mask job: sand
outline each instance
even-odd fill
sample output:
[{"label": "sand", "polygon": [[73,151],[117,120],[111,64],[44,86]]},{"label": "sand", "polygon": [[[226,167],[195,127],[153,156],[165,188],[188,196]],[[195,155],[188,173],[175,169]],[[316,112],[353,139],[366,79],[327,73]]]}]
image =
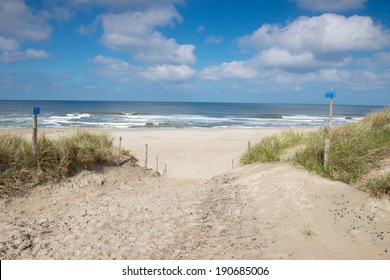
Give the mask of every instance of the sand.
[{"label": "sand", "polygon": [[[122,145],[139,158],[139,167],[128,163],[121,166],[82,172],[57,184],[48,184],[35,187],[26,196],[0,199],[0,259],[390,259],[390,202],[388,198],[378,200],[345,184],[329,180],[309,173],[288,163],[237,165],[239,157],[247,148],[249,140],[253,144],[263,137],[282,129],[190,129],[108,130],[117,143],[119,135],[123,137]],[[159,172],[167,163],[168,176],[161,176],[156,173],[156,156],[159,156]],[[149,145],[149,170],[144,169],[145,143]],[[46,130],[50,137],[69,132],[69,130]],[[237,166],[232,170],[233,158]]]}]

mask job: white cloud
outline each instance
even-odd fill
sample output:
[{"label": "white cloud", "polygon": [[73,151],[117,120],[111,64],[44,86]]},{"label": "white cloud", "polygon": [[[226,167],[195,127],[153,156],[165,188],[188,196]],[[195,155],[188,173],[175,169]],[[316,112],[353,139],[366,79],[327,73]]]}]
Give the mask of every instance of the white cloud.
[{"label": "white cloud", "polygon": [[366,70],[349,71],[340,69],[326,69],[319,72],[319,79],[332,83],[338,87],[351,89],[359,91],[374,90],[386,88],[390,87],[390,71],[386,71],[379,73]]},{"label": "white cloud", "polygon": [[232,61],[234,62],[224,63],[217,65],[210,66],[202,70],[201,75],[200,74],[201,79],[210,80],[214,81],[224,79],[250,79],[256,77],[257,71],[249,66],[247,62],[243,61]]},{"label": "white cloud", "polygon": [[388,70],[390,67],[390,52],[379,52],[373,55],[373,61],[374,61],[379,64],[386,66],[387,66]]},{"label": "white cloud", "polygon": [[196,71],[190,67],[186,65],[157,65],[159,66],[151,67],[146,71],[141,72],[140,75],[146,79],[155,80],[176,81],[189,79],[195,75]]},{"label": "white cloud", "polygon": [[0,35],[0,50],[7,51],[13,51],[19,49],[19,45],[17,41],[13,39],[6,38]]},{"label": "white cloud", "polygon": [[48,58],[49,54],[42,50],[29,49],[22,51],[20,44],[26,41],[44,41],[48,40],[51,33],[51,28],[47,23],[45,19],[42,15],[33,13],[22,0],[2,0],[0,3],[0,52],[0,62],[10,62],[23,61]]},{"label": "white cloud", "polygon": [[198,33],[203,33],[205,31],[205,27],[203,25],[199,25],[196,30]]},{"label": "white cloud", "polygon": [[84,36],[89,36],[93,34],[97,29],[100,23],[100,16],[98,16],[93,22],[86,24],[81,24],[79,27],[75,28],[75,31],[81,35]]},{"label": "white cloud", "polygon": [[300,8],[315,11],[323,11],[321,12],[330,11],[344,11],[364,8],[364,4],[368,1],[366,0],[292,0],[292,1],[297,3]]},{"label": "white cloud", "polygon": [[141,11],[149,9],[151,7],[159,8],[166,7],[172,7],[176,4],[185,4],[184,0],[127,0],[71,0],[72,5],[88,5],[92,4],[109,8],[109,9],[117,11],[132,10],[137,11]]},{"label": "white cloud", "polygon": [[54,19],[61,22],[62,21],[69,21],[73,16],[73,12],[69,7],[63,6],[56,6],[60,3],[50,2],[51,6],[46,10],[42,11],[40,17],[42,17],[48,19]]},{"label": "white cloud", "polygon": [[40,59],[49,58],[50,56],[49,54],[42,50],[26,49],[28,50],[22,51],[13,51],[7,52],[9,51],[4,51],[0,56],[0,61],[5,62],[28,61],[26,60]]},{"label": "white cloud", "polygon": [[211,35],[207,37],[205,41],[208,44],[212,44],[216,45],[220,44],[223,40],[224,39],[223,36],[219,36]]},{"label": "white cloud", "polygon": [[2,0],[0,3],[0,34],[8,38],[23,41],[43,41],[48,39],[50,35],[51,31],[51,27],[46,23],[45,19],[41,17],[32,13],[22,0]]},{"label": "white cloud", "polygon": [[109,57],[108,57],[101,55],[97,55],[91,60],[92,62],[97,64],[104,65],[104,68],[99,73],[105,76],[115,76],[126,75],[131,74],[133,70],[134,70],[132,66],[126,62],[120,59]]},{"label": "white cloud", "polygon": [[[252,48],[254,52],[252,58],[246,61],[233,61],[207,67],[200,74],[200,78],[208,80],[235,79],[248,79],[269,89],[276,90],[298,89],[305,85],[331,85],[341,89],[359,90],[382,89],[390,87],[390,72],[389,67],[390,55],[388,51],[390,44],[390,31],[374,23],[371,18],[359,16],[346,17],[333,14],[325,14],[317,17],[302,17],[284,26],[265,24],[250,35],[240,38],[238,42],[242,48]],[[355,59],[357,51],[359,56],[366,55],[368,56],[364,58]],[[369,57],[368,54],[377,51]]]},{"label": "white cloud", "polygon": [[250,35],[242,37],[238,41],[241,47],[251,47],[257,52],[255,60],[260,68],[265,67],[274,67],[288,71],[311,71],[316,69],[329,68],[337,68],[347,66],[351,61],[351,53],[355,51],[371,51],[384,49],[390,46],[390,31],[374,23],[370,17],[360,16],[345,17],[341,15],[331,14],[322,14],[324,15],[313,17],[301,17],[285,26],[265,24]]},{"label": "white cloud", "polygon": [[128,12],[120,14],[109,14],[101,16],[104,30],[102,40],[103,44],[113,50],[118,50],[131,52],[137,60],[153,63],[164,63],[185,64],[194,63],[196,59],[194,54],[195,46],[191,44],[186,44],[182,45],[177,43],[175,39],[165,37],[159,32],[154,29],[157,27],[161,27],[173,24],[173,19],[181,20],[180,16],[174,8],[165,8],[163,9],[155,9],[142,12]]},{"label": "white cloud", "polygon": [[381,51],[383,52],[378,52],[373,54],[372,56],[360,58],[354,60],[354,64],[358,66],[363,66],[371,68],[379,68],[384,67],[389,70],[390,68],[390,52],[388,51]]},{"label": "white cloud", "polygon": [[287,50],[275,48],[271,48],[260,52],[253,60],[259,68],[265,69],[268,68],[274,69],[275,68],[279,69],[283,69],[287,71],[298,72],[306,72],[315,70],[323,68],[333,67],[337,67],[337,68],[346,66],[353,60],[348,56],[338,58],[340,59],[334,60],[316,58],[313,53],[307,51],[300,53],[291,53]]},{"label": "white cloud", "polygon": [[176,81],[188,79],[192,77],[196,74],[196,71],[190,67],[186,65],[161,65],[150,67],[146,70],[134,67],[125,61],[120,59],[99,55],[94,57],[91,61],[92,62],[103,66],[103,68],[99,70],[99,73],[104,76],[112,76],[119,77],[121,82],[127,82],[133,77],[141,77],[150,80],[155,80]]},{"label": "white cloud", "polygon": [[317,54],[324,53],[350,51],[355,51],[376,50],[390,46],[390,31],[383,28],[379,25],[375,25],[370,17],[364,16],[357,16],[345,17],[341,15],[331,14],[325,14],[315,17],[301,17],[286,26],[282,27],[275,25],[265,24],[252,34],[241,38],[238,42],[243,46],[250,46],[256,48],[277,47],[296,52],[309,51]]}]

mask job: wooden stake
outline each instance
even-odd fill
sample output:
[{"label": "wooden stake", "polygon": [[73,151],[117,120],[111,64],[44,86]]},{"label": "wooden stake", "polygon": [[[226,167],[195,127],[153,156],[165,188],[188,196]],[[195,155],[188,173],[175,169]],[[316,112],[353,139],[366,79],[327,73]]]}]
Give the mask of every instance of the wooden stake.
[{"label": "wooden stake", "polygon": [[163,176],[167,176],[167,165],[168,164],[164,163],[165,169],[164,167]]},{"label": "wooden stake", "polygon": [[145,169],[147,169],[148,161],[148,144],[145,144],[146,151],[145,160]]},{"label": "wooden stake", "polygon": [[251,142],[249,140],[248,142],[248,152],[250,150],[251,146]]},{"label": "wooden stake", "polygon": [[232,159],[232,169],[234,169],[235,165],[235,161],[236,160]]},{"label": "wooden stake", "polygon": [[329,128],[332,128],[332,123],[333,107],[333,98],[329,98],[330,109],[329,114]]},{"label": "wooden stake", "polygon": [[330,143],[330,139],[325,139],[324,142],[324,167],[327,168],[329,160],[329,155]]},{"label": "wooden stake", "polygon": [[156,156],[156,171],[158,174],[158,156]]},{"label": "wooden stake", "polygon": [[118,156],[118,163],[120,160],[121,152],[121,148],[122,136],[119,137],[119,141]]},{"label": "wooden stake", "polygon": [[33,114],[33,128],[32,145],[32,151],[33,159],[35,162],[36,158],[36,151],[37,135],[37,115],[35,114]]}]

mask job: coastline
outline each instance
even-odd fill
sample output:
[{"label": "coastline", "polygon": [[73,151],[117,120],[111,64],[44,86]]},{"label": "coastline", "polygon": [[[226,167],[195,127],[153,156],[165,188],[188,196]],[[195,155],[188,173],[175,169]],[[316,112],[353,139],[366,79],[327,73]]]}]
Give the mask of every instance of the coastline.
[{"label": "coastline", "polygon": [[[114,146],[119,146],[119,137],[122,137],[121,147],[130,151],[138,159],[141,166],[144,166],[145,156],[145,144],[148,144],[148,168],[156,170],[156,158],[158,155],[159,165],[159,171],[163,171],[161,170],[166,163],[168,168],[170,177],[186,179],[208,179],[214,176],[230,171],[234,160],[235,166],[239,166],[239,160],[241,155],[245,152],[248,147],[248,140],[253,145],[260,141],[260,139],[266,136],[284,131],[292,130],[297,131],[312,131],[320,128],[290,128],[270,127],[268,128],[143,128],[131,129],[109,128],[79,128],[89,131],[108,133],[113,138]],[[75,129],[71,128],[43,128],[38,130],[38,134],[43,133],[49,137],[57,137],[63,135],[69,135]],[[11,131],[20,133],[31,136],[33,129],[17,129]]]},{"label": "coastline", "polygon": [[[11,101],[6,104],[2,103],[4,109],[0,109],[0,128],[27,127],[31,126],[31,107],[41,107],[41,113],[38,118],[39,126],[44,127],[68,127],[79,126],[93,128],[99,127],[118,128],[171,128],[194,127],[304,127],[314,127],[324,125],[328,122],[329,106],[326,104],[295,104],[219,103],[207,102],[203,103],[189,102],[180,103],[174,102],[106,102],[82,101],[78,102],[70,101]],[[340,125],[360,120],[364,115],[380,108],[379,106],[345,105],[335,104],[333,112],[333,119],[335,124]]]}]

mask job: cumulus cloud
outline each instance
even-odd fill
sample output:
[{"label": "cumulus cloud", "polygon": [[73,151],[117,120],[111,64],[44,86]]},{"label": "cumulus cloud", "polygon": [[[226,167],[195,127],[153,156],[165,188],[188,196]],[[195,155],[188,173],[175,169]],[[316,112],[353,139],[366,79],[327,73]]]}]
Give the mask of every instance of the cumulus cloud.
[{"label": "cumulus cloud", "polygon": [[196,59],[194,54],[195,46],[191,44],[178,44],[175,39],[167,38],[162,34],[154,29],[157,27],[161,27],[173,24],[173,20],[181,20],[180,16],[174,8],[164,8],[162,9],[154,9],[141,12],[127,12],[119,14],[106,14],[101,17],[104,30],[102,40],[103,44],[113,50],[127,51],[133,54],[136,59],[142,61],[152,63],[164,63],[185,64],[194,63]]},{"label": "cumulus cloud", "polygon": [[93,34],[97,29],[100,22],[99,23],[100,19],[99,16],[95,21],[87,24],[81,24],[79,27],[75,28],[75,31],[81,35],[84,36],[89,36]]},{"label": "cumulus cloud", "polygon": [[32,49],[20,50],[22,42],[31,41],[36,42],[41,41],[45,41],[49,39],[51,32],[51,28],[47,23],[43,16],[39,14],[34,14],[26,5],[22,0],[2,0],[0,3],[0,52],[0,62],[10,62],[23,61],[47,58],[51,56],[45,51]]},{"label": "cumulus cloud", "polygon": [[139,74],[143,77],[147,79],[153,80],[176,81],[185,80],[190,78],[194,76],[196,72],[195,70],[190,67],[186,65],[157,65],[159,66],[150,67],[147,71],[143,71]]},{"label": "cumulus cloud", "polygon": [[366,16],[356,16],[346,17],[341,15],[331,14],[325,14],[315,17],[301,17],[286,26],[282,27],[277,25],[265,24],[258,29],[253,34],[244,37],[239,40],[240,45],[248,45],[257,48],[262,48],[271,46],[275,46],[297,52],[306,51],[310,51],[314,53],[321,53],[347,51],[355,51],[376,50],[390,46],[390,32],[379,25],[374,24],[371,18]]},{"label": "cumulus cloud", "polygon": [[[253,56],[246,61],[233,61],[207,67],[200,74],[201,79],[216,81],[223,79],[252,79],[257,83],[271,85],[276,88],[281,88],[285,87],[298,88],[303,84],[322,83],[330,84],[336,87],[358,90],[382,89],[390,86],[390,72],[389,67],[390,55],[388,51],[390,44],[390,31],[373,22],[370,17],[358,16],[345,17],[340,15],[328,14],[314,17],[301,17],[283,26],[279,25],[265,24],[250,34],[239,39],[238,43],[242,49],[253,50]],[[356,52],[361,57],[364,53],[368,57],[356,59]]]},{"label": "cumulus cloud", "polygon": [[8,52],[10,51],[4,51],[0,56],[0,61],[5,62],[9,62],[24,61],[36,59],[42,59],[50,57],[50,55],[46,52],[42,50],[26,49],[28,50],[22,51],[14,51]]},{"label": "cumulus cloud", "polygon": [[43,41],[48,39],[51,33],[51,28],[43,18],[38,15],[32,13],[22,0],[2,0],[0,3],[0,34],[8,38],[23,41]]},{"label": "cumulus cloud", "polygon": [[116,11],[130,10],[137,11],[143,11],[149,9],[151,6],[160,8],[165,7],[172,7],[176,4],[180,4],[184,5],[185,4],[184,0],[157,0],[159,1],[153,0],[128,0],[130,1],[122,0],[71,0],[72,5],[88,5],[92,4],[109,8],[110,9]]},{"label": "cumulus cloud", "polygon": [[132,66],[125,61],[116,58],[104,56],[102,55],[96,55],[91,61],[94,63],[99,64],[104,66],[104,68],[99,73],[105,76],[115,76],[126,75],[130,74],[134,70]]},{"label": "cumulus cloud", "polygon": [[291,0],[296,3],[300,8],[308,10],[325,12],[336,11],[344,11],[364,8],[364,6],[367,1],[368,0]]},{"label": "cumulus cloud", "polygon": [[335,84],[337,87],[346,88],[359,91],[374,90],[386,88],[390,87],[390,71],[381,72],[381,73],[369,71],[370,70],[363,70],[349,71],[341,69],[325,69],[320,71],[319,72],[319,80],[326,81]]},{"label": "cumulus cloud", "polygon": [[169,81],[178,81],[188,79],[192,77],[196,74],[196,71],[190,67],[186,65],[167,65],[169,64],[153,66],[146,69],[137,68],[131,65],[125,61],[120,59],[105,56],[101,55],[98,55],[91,59],[91,62],[103,66],[99,69],[99,73],[104,76],[112,76],[120,78],[121,81],[129,81],[133,77],[141,77],[149,80],[153,80],[158,81],[158,80]]},{"label": "cumulus cloud", "polygon": [[283,69],[287,71],[298,72],[307,72],[317,70],[323,68],[330,68],[334,67],[338,68],[346,66],[353,60],[350,56],[346,56],[332,59],[327,58],[323,59],[315,57],[313,53],[307,51],[300,53],[291,53],[287,50],[275,48],[271,48],[260,52],[253,60],[258,66],[264,69],[270,68],[273,69]]},{"label": "cumulus cloud", "polygon": [[0,35],[0,50],[7,51],[13,51],[19,49],[19,45],[17,41],[13,39],[6,38]]},{"label": "cumulus cloud", "polygon": [[297,71],[319,69],[327,67],[334,67],[336,68],[346,66],[351,60],[350,53],[356,51],[372,51],[384,49],[390,46],[390,31],[374,23],[370,17],[362,16],[356,16],[346,17],[341,15],[331,14],[322,14],[324,15],[313,17],[301,17],[285,26],[265,24],[250,35],[242,37],[238,41],[241,47],[245,48],[249,47],[254,49],[257,53],[256,58],[261,67],[275,67],[286,70]]},{"label": "cumulus cloud", "polygon": [[247,62],[243,61],[232,61],[234,62],[224,63],[217,65],[210,66],[204,69],[203,70],[200,75],[201,79],[217,81],[223,79],[250,79],[256,77],[257,71],[251,67]]},{"label": "cumulus cloud", "polygon": [[354,64],[357,65],[362,65],[371,68],[386,67],[389,71],[390,69],[390,52],[388,51],[379,51],[381,52],[377,52],[370,56],[357,59],[354,60]]}]

